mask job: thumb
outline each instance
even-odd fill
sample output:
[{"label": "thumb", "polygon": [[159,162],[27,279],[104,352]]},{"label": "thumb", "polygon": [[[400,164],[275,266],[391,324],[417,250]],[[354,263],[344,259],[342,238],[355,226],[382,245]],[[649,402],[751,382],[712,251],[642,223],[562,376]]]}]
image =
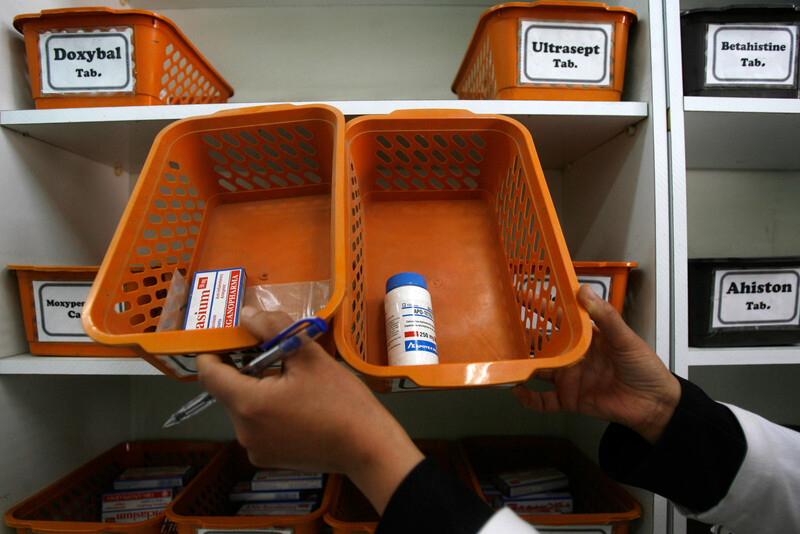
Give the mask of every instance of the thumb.
[{"label": "thumb", "polygon": [[198,374],[198,380],[205,390],[215,399],[228,407],[234,406],[239,398],[251,398],[247,392],[258,380],[254,378],[240,373],[233,366],[222,363],[217,355],[210,354],[199,354],[196,359]]},{"label": "thumb", "polygon": [[577,295],[579,303],[583,305],[602,334],[607,344],[619,350],[624,350],[631,347],[638,339],[636,335],[613,306],[608,302],[601,298],[587,285],[581,285]]}]

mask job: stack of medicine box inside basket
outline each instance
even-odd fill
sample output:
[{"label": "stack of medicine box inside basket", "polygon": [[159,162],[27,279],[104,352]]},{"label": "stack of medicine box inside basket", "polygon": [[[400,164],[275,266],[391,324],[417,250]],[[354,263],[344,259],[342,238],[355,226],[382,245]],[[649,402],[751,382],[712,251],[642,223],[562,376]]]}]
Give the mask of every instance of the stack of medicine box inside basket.
[{"label": "stack of medicine box inside basket", "polygon": [[130,523],[143,521],[156,516],[163,512],[172,500],[190,480],[194,474],[192,465],[175,465],[173,466],[145,467],[131,467],[122,472],[113,482],[113,492],[102,494],[101,519],[103,523]]},{"label": "stack of medicine box inside basket", "polygon": [[251,479],[239,481],[230,491],[230,499],[236,510],[236,516],[296,516],[308,514],[319,506],[324,488],[325,478],[323,473],[278,469],[262,469],[255,472]]},{"label": "stack of medicine box inside basket", "polygon": [[519,470],[495,473],[491,480],[480,480],[480,486],[488,503],[495,508],[508,507],[521,514],[573,513],[573,497],[568,490],[569,480],[565,474],[555,467],[545,467],[535,469]]}]

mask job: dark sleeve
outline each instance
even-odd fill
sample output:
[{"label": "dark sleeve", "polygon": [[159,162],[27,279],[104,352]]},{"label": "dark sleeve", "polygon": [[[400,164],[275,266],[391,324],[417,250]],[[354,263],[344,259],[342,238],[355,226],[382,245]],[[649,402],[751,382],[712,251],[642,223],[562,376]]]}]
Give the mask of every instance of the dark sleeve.
[{"label": "dark sleeve", "polygon": [[703,512],[717,505],[727,493],[745,457],[747,446],[744,434],[735,416],[729,408],[713,400],[694,384],[678,377],[682,390],[680,402],[663,435],[655,445],[651,445],[637,433],[624,426],[613,423],[608,427],[601,440],[599,454],[601,468],[617,481],[652,491],[695,513]]},{"label": "dark sleeve", "polygon": [[376,529],[376,534],[409,533],[420,534],[437,533],[475,534],[490,518],[494,512],[477,494],[432,459],[426,458],[409,473],[392,496]]}]

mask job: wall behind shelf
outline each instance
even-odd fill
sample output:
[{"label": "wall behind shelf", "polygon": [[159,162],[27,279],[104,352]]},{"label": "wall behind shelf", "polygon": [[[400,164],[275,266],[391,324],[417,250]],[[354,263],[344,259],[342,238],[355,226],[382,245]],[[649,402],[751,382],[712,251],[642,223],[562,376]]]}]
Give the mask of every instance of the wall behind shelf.
[{"label": "wall behind shelf", "polygon": [[797,200],[800,196],[800,171],[769,171],[761,170],[745,171],[692,169],[687,172],[687,195],[688,258],[720,257],[766,257],[800,255],[800,212],[797,208]]},{"label": "wall behind shelf", "polygon": [[798,406],[797,384],[800,383],[800,365],[780,365],[780,372],[776,372],[775,366],[768,365],[726,366],[698,366],[689,368],[689,379],[701,386],[711,397],[718,401],[737,405],[779,424],[800,426],[800,410]]},{"label": "wall behind shelf", "polygon": [[[509,435],[537,434],[542,435],[564,435],[566,419],[557,415],[539,414],[526,410],[514,398],[509,388],[487,388],[469,390],[408,392],[392,394],[375,394],[378,398],[401,423],[413,438],[456,440],[465,436],[502,434]],[[214,405],[202,414],[175,427],[162,430],[161,425],[173,411],[202,390],[197,383],[182,383],[160,376],[132,378],[132,398],[136,399],[132,428],[137,439],[160,439],[167,438],[224,440],[235,438],[233,428],[221,405]],[[531,381],[530,386],[534,388],[549,388],[539,381]]]},{"label": "wall behind shelf", "polygon": [[[99,264],[127,199],[128,175],[115,175],[113,169],[2,128],[0,132],[0,228],[0,298],[4,304],[0,311],[0,357],[27,352],[16,278],[5,267],[9,264],[61,265]],[[107,377],[100,381],[89,377],[57,376],[20,376],[2,375],[0,379],[0,426],[4,430],[0,444],[0,509],[4,511],[116,443],[129,437],[130,419],[128,411],[129,379],[125,377]],[[7,74],[0,78],[0,109],[21,109],[33,107],[27,75],[22,36],[10,25],[17,14],[73,5],[89,5],[89,2],[65,2],[60,0],[39,2],[7,1],[0,3],[0,71]],[[3,525],[0,532],[12,532]]]},{"label": "wall behind shelf", "polygon": [[[159,13],[171,19],[236,91],[231,102],[412,99],[456,99],[450,88],[480,14],[493,2],[486,2],[485,6],[425,5],[316,5],[312,8],[300,5],[285,5],[228,9],[159,9]],[[210,23],[215,27],[213,32],[207,31]]]},{"label": "wall behind shelf", "polygon": [[[464,2],[318,2],[311,9],[302,3],[264,2],[261,6],[232,9],[216,8],[171,9],[165,2],[132,1],[132,7],[154,10],[172,20],[236,91],[231,102],[349,100],[456,99],[451,87],[482,13],[499,2],[491,0]],[[610,0],[607,4],[634,8],[638,15],[638,23],[631,28],[626,72],[624,100],[650,100],[648,7],[647,0]],[[210,20],[214,26],[214,32],[207,31]]]}]

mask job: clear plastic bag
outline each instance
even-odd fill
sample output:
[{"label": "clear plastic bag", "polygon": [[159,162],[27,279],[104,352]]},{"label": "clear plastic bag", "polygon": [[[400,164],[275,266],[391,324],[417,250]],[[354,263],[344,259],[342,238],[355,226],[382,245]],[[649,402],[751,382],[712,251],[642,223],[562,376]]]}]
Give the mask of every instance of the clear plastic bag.
[{"label": "clear plastic bag", "polygon": [[[315,315],[319,311],[328,303],[331,293],[331,280],[322,280],[318,281],[278,284],[269,284],[245,287],[244,304],[266,311],[281,311],[287,313],[294,321]],[[176,269],[173,276],[156,330],[157,332],[183,329],[186,310],[189,301],[190,283]]]},{"label": "clear plastic bag", "polygon": [[246,287],[244,304],[266,311],[281,311],[287,313],[294,321],[307,317],[313,316],[328,303],[331,293],[331,280],[322,280],[318,281],[280,284],[272,284]]}]

